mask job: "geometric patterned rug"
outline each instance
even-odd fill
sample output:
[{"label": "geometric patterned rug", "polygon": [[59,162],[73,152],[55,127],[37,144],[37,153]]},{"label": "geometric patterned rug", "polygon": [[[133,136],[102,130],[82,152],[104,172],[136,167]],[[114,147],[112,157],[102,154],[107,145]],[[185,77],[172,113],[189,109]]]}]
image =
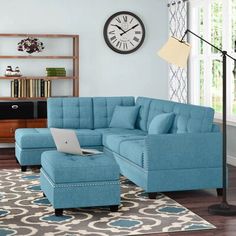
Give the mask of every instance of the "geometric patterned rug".
[{"label": "geometric patterned rug", "polygon": [[0,236],[11,235],[30,235],[49,236],[54,235],[77,236],[81,235],[98,236],[138,235],[156,233],[198,230],[215,229],[215,227],[197,215],[168,197],[162,194],[158,195],[157,199],[153,200],[148,199],[142,189],[123,177],[121,179],[121,205],[118,212],[110,212],[109,208],[104,207],[72,209],[64,210],[63,217],[54,217],[54,210],[47,199],[43,195],[40,189],[39,176],[38,170],[37,172],[28,171],[23,173],[17,169],[12,170],[0,170]]}]

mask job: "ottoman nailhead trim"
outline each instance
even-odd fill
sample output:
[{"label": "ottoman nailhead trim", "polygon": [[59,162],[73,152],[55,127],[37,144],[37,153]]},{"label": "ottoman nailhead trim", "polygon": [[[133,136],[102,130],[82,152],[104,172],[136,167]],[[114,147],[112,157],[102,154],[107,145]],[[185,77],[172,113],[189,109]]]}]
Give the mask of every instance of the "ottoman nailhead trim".
[{"label": "ottoman nailhead trim", "polygon": [[77,187],[81,187],[94,186],[98,186],[115,185],[120,185],[120,184],[119,180],[113,181],[102,182],[94,183],[80,183],[72,184],[68,183],[58,184],[53,183],[49,177],[48,176],[42,168],[41,171],[42,173],[52,186],[55,188],[55,187],[60,188]]}]

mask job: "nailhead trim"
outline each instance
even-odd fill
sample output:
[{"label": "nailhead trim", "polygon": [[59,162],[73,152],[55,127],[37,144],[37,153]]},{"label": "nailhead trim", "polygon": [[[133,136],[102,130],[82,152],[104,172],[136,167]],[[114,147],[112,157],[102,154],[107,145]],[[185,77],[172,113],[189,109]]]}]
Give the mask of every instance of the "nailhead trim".
[{"label": "nailhead trim", "polygon": [[119,180],[111,181],[107,181],[94,183],[88,182],[90,183],[76,183],[70,184],[72,183],[55,184],[48,176],[42,168],[41,171],[44,176],[52,186],[54,188],[62,188],[77,187],[81,187],[98,186],[115,185],[120,185],[120,181]]}]

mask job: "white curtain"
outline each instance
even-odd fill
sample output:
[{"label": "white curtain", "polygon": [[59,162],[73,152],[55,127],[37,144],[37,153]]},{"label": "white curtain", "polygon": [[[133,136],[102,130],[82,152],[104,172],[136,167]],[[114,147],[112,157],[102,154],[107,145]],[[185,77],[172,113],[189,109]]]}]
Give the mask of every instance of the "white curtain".
[{"label": "white curtain", "polygon": [[[182,38],[183,35],[187,28],[187,0],[167,0],[167,4],[169,16],[169,35],[178,38]],[[187,70],[185,69],[181,69],[173,65],[170,65],[169,70],[169,99],[173,101],[184,103],[188,103],[188,89],[187,74]]]}]

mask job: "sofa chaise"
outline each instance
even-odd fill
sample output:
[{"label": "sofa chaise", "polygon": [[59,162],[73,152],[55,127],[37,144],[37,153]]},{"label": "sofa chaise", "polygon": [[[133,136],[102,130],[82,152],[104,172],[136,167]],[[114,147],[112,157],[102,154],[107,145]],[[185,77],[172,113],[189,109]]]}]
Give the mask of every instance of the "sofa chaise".
[{"label": "sofa chaise", "polygon": [[[21,166],[23,172],[28,166],[41,164],[41,155],[44,151],[55,150],[55,145],[49,129],[50,127],[72,129],[76,130],[81,146],[91,148],[103,149],[105,154],[115,159],[119,165],[121,174],[125,176],[133,182],[142,188],[148,193],[150,198],[155,198],[157,192],[214,188],[220,190],[222,186],[222,140],[221,133],[218,126],[213,124],[214,110],[210,108],[184,104],[168,101],[143,97],[137,97],[136,102],[134,97],[75,97],[71,98],[48,98],[48,128],[31,128],[17,129],[15,134],[16,146],[15,144],[16,157]],[[120,114],[120,117],[116,118],[115,125],[110,125],[114,120],[113,114],[117,107],[131,107],[135,106],[138,107],[137,117],[133,128],[123,124],[126,113]],[[168,129],[156,134],[149,130],[152,121],[159,115],[173,113],[173,121]],[[122,124],[119,128],[119,120]]]}]

